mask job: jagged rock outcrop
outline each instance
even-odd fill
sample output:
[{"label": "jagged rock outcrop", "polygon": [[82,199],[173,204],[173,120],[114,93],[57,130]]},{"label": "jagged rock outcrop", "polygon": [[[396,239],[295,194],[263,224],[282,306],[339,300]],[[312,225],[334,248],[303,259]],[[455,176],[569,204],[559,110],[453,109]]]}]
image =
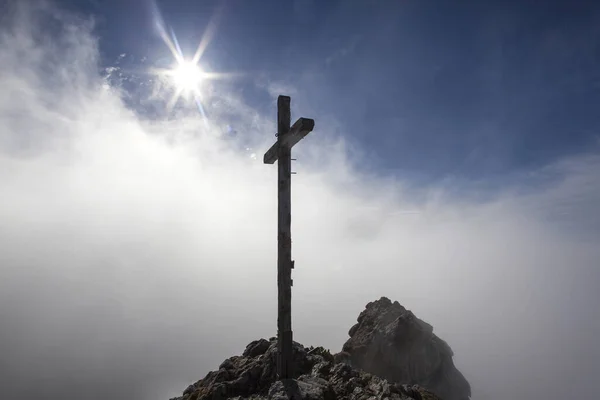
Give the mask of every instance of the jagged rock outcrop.
[{"label": "jagged rock outcrop", "polygon": [[470,385],[464,377],[455,367],[452,359],[453,353],[448,344],[434,334],[432,326],[421,320],[397,302],[392,302],[383,296],[381,299],[367,304],[366,309],[358,316],[358,323],[349,330],[350,339],[343,345],[342,352],[335,355],[335,360],[348,362],[352,367],[371,373],[392,382],[420,385],[445,400],[468,400],[471,395]]},{"label": "jagged rock outcrop", "polygon": [[270,341],[263,339],[250,343],[241,356],[234,356],[224,361],[217,370],[209,373],[202,379],[189,387],[183,392],[183,396],[170,400],[213,400],[228,399],[319,400],[350,399],[354,400],[371,399],[425,400],[441,400],[435,395],[416,385],[390,384],[385,380],[371,374],[353,369],[350,365],[344,362],[336,363],[330,352],[320,347],[305,348],[296,342],[293,347],[294,367],[294,379],[276,380],[276,342],[273,337]]}]

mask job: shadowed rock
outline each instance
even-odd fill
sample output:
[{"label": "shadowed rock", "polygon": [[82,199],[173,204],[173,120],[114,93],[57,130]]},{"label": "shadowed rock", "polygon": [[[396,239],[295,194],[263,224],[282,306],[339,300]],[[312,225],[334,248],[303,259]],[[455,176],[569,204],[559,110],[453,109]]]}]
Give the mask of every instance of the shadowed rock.
[{"label": "shadowed rock", "polygon": [[471,395],[470,385],[453,364],[453,353],[448,344],[434,334],[432,326],[416,317],[411,311],[407,310],[397,302],[392,302],[383,296],[380,300],[367,304],[366,309],[358,316],[358,323],[349,330],[350,338],[344,345],[341,353],[335,355],[336,360],[346,362],[354,367],[376,375],[389,381],[420,385],[436,394],[444,400],[468,400]]},{"label": "shadowed rock", "polygon": [[171,400],[259,399],[285,400],[289,399],[306,400],[320,400],[351,399],[355,400],[378,399],[417,400],[440,400],[435,395],[418,386],[391,384],[385,380],[368,373],[356,370],[346,363],[336,363],[330,352],[321,347],[306,348],[295,342],[293,346],[294,370],[293,379],[276,380],[276,342],[273,337],[270,341],[263,339],[250,343],[241,356],[234,356],[224,361],[217,371],[209,372],[206,377],[191,385],[184,391],[182,396]]}]

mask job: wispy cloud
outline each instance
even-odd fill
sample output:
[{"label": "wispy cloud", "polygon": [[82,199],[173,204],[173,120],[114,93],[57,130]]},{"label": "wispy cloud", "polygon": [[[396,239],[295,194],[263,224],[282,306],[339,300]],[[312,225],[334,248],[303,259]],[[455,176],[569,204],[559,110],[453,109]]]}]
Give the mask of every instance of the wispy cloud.
[{"label": "wispy cloud", "polygon": [[342,59],[354,51],[356,47],[360,41],[361,37],[360,35],[356,35],[350,39],[347,43],[334,51],[331,55],[326,58],[325,63],[327,66],[334,62]]},{"label": "wispy cloud", "polygon": [[[250,158],[237,141],[251,139],[260,154],[270,146],[275,123],[230,93],[218,94],[211,99],[213,126],[225,126],[232,121],[243,121],[249,128],[244,139],[226,138],[219,129],[206,129],[199,117],[185,115],[170,121],[142,119],[122,103],[118,88],[107,87],[99,72],[97,47],[90,24],[47,8],[34,10],[22,6],[2,28],[0,67],[0,271],[0,343],[2,352],[0,385],[4,397],[163,399],[178,392],[254,339],[275,335],[276,289],[276,170]],[[598,301],[600,220],[594,219],[600,187],[597,155],[576,157],[552,167],[550,183],[524,194],[514,190],[485,203],[461,199],[437,187],[415,194],[403,182],[363,172],[342,139],[328,140],[331,124],[317,122],[317,132],[300,144],[297,151],[305,156],[293,184],[294,292],[294,328],[297,341],[339,349],[356,317],[367,302],[384,295],[401,302],[435,327],[456,353],[456,364],[472,383],[475,398],[503,399],[508,388],[521,397],[552,399],[571,397],[592,398],[597,372]]]}]

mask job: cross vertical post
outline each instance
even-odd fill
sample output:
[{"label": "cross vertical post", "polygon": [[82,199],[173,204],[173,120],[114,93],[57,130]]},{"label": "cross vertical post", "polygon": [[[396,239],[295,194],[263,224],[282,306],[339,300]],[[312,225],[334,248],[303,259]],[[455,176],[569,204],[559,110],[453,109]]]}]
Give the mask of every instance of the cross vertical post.
[{"label": "cross vertical post", "polygon": [[[291,315],[291,212],[291,149],[286,146],[279,146],[278,151],[278,260],[278,356],[278,373],[281,379],[292,378],[292,349],[293,337]],[[290,128],[291,118],[290,97],[279,96],[278,101],[278,140],[288,134]]]},{"label": "cross vertical post", "polygon": [[278,165],[278,248],[277,273],[278,295],[278,317],[277,321],[278,333],[277,338],[278,342],[277,371],[279,379],[287,379],[292,377],[293,371],[293,359],[292,346],[293,340],[291,306],[291,293],[292,283],[291,272],[294,266],[291,256],[291,148],[314,128],[314,119],[301,118],[290,127],[291,118],[290,97],[286,96],[279,96],[277,104],[277,120],[277,140],[264,156],[264,164],[273,164],[277,159]]}]

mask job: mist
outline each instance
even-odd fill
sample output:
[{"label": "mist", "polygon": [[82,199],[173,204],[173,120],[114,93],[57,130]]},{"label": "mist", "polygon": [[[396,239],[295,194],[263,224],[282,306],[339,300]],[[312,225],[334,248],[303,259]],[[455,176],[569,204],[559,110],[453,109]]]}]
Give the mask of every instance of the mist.
[{"label": "mist", "polygon": [[[277,81],[265,84],[265,92],[272,95],[273,113],[265,115],[243,100],[230,85],[211,92],[209,124],[196,112],[180,112],[176,118],[146,118],[123,101],[123,89],[112,84],[103,73],[92,22],[46,5],[18,6],[5,15],[0,30],[0,390],[3,398],[168,399],[233,355],[240,354],[250,341],[276,335],[276,167],[262,164],[262,155],[274,141]],[[528,398],[533,399],[594,398],[600,348],[594,343],[600,332],[599,245],[600,156],[596,149],[526,173],[527,188],[519,181],[485,201],[447,191],[447,184],[416,188],[397,179],[366,171],[360,150],[335,132],[336,119],[316,117],[316,129],[294,149],[299,159],[293,179],[292,230],[294,260],[293,321],[295,340],[305,345],[321,345],[338,352],[358,314],[368,302],[384,296],[397,301],[434,326],[434,332],[452,346],[456,365],[472,385],[474,399]],[[222,128],[232,121],[243,121],[248,130],[233,138]],[[309,108],[297,109],[292,96],[292,118],[313,117]],[[252,152],[243,150],[251,142]]]}]

